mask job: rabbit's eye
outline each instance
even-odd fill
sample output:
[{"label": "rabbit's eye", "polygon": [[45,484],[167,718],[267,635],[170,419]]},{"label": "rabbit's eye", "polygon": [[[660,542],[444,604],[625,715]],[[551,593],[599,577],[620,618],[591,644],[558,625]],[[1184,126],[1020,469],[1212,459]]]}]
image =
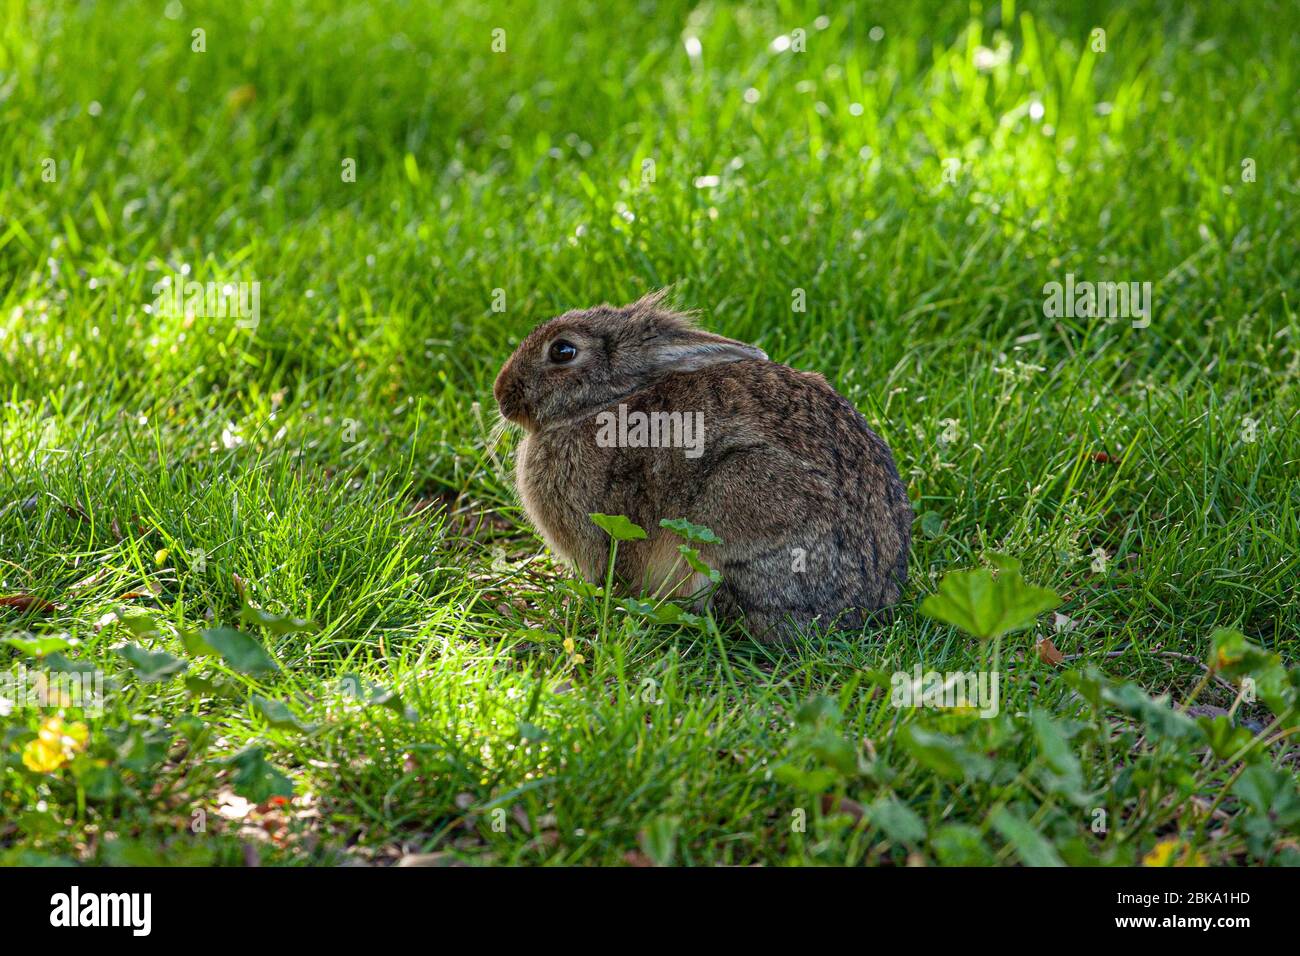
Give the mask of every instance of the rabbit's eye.
[{"label": "rabbit's eye", "polygon": [[577,356],[577,348],[569,342],[564,340],[558,340],[550,346],[549,353],[550,360],[557,363],[566,363],[571,361]]}]

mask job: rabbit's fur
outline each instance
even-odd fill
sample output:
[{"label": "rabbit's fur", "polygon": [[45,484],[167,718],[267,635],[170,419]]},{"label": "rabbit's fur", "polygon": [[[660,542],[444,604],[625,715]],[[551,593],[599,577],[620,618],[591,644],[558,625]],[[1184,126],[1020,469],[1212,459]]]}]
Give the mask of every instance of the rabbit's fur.
[{"label": "rabbit's fur", "polygon": [[[775,641],[811,624],[859,628],[877,611],[898,601],[906,580],[912,509],[890,451],[857,410],[820,376],[771,362],[759,348],[697,329],[689,318],[666,307],[659,292],[623,308],[606,305],[563,314],[530,333],[500,371],[493,389],[503,416],[527,432],[518,449],[516,480],[526,513],[556,554],[568,560],[590,583],[604,580],[610,538],[588,516],[594,512],[625,516],[648,531],[648,540],[619,543],[615,573],[623,590],[684,597],[701,591],[708,581],[690,570],[677,550],[681,538],[660,527],[660,519],[683,518],[714,530],[723,543],[699,546],[700,556],[723,575],[712,604],[720,619],[740,619],[755,636]],[[703,413],[703,442],[693,458],[681,447],[603,447],[597,440],[603,411],[616,415],[621,403],[631,412]]]}]

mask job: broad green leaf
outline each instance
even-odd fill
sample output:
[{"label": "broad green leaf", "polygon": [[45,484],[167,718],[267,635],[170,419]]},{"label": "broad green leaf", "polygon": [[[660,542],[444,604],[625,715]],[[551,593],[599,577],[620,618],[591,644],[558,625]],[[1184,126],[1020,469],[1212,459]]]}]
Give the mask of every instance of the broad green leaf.
[{"label": "broad green leaf", "polygon": [[294,788],[288,777],[266,761],[263,747],[253,745],[222,762],[233,769],[232,780],[234,792],[255,804],[264,803],[273,796],[292,797]]},{"label": "broad green leaf", "polygon": [[773,777],[780,782],[809,794],[819,795],[824,793],[835,785],[841,778],[835,771],[823,767],[810,770],[805,770],[792,764],[778,764],[772,771]]},{"label": "broad green leaf", "polygon": [[907,724],[896,734],[896,739],[905,752],[923,766],[942,776],[952,780],[974,779],[985,780],[992,774],[993,763],[982,754],[971,751],[957,738],[923,729],[914,724]]},{"label": "broad green leaf", "polygon": [[160,635],[158,622],[153,615],[146,613],[125,614],[118,610],[115,614],[117,621],[117,625],[128,631],[135,637],[148,637]]},{"label": "broad green leaf", "polygon": [[253,695],[251,702],[273,728],[306,731],[314,729],[315,725],[301,720],[283,702],[258,695]]},{"label": "broad green leaf", "polygon": [[1220,627],[1211,636],[1210,667],[1226,676],[1238,678],[1251,683],[1245,687],[1265,703],[1274,714],[1280,714],[1295,703],[1297,695],[1280,655],[1266,651],[1249,641],[1240,631]]},{"label": "broad green leaf", "polygon": [[115,765],[142,775],[155,773],[166,758],[170,748],[172,736],[168,731],[159,729],[147,730],[137,727],[132,727],[125,739],[118,744]]},{"label": "broad green leaf", "polygon": [[86,661],[68,659],[61,651],[54,651],[45,656],[42,661],[45,669],[52,673],[92,673],[97,670],[96,665]]},{"label": "broad green leaf", "polygon": [[203,636],[199,631],[183,627],[179,632],[179,637],[186,652],[192,656],[219,656],[218,651],[204,640]]},{"label": "broad green leaf", "polygon": [[586,581],[578,579],[568,579],[560,583],[561,587],[582,598],[591,599],[599,598],[604,596],[604,588]]},{"label": "broad green leaf", "polygon": [[122,793],[123,785],[120,775],[114,768],[108,766],[88,765],[83,771],[77,773],[78,779],[84,789],[88,799],[105,801],[114,799]]},{"label": "broad green leaf", "polygon": [[250,636],[232,628],[220,627],[203,630],[201,634],[202,641],[214,650],[233,668],[243,673],[257,675],[279,671],[279,666],[269,655],[259,642]]},{"label": "broad green leaf", "polygon": [[942,517],[937,512],[927,511],[920,516],[920,524],[922,532],[927,538],[934,539],[939,537],[943,534],[944,524]]},{"label": "broad green leaf", "polygon": [[1100,710],[1103,703],[1102,696],[1105,689],[1111,686],[1110,680],[1097,668],[1093,665],[1088,665],[1081,669],[1068,671],[1061,676],[1064,682],[1083,697],[1095,710]]},{"label": "broad green leaf", "polygon": [[1142,689],[1131,683],[1126,682],[1102,688],[1101,695],[1103,701],[1113,706],[1125,714],[1138,720],[1154,735],[1173,740],[1195,740],[1201,736],[1201,729],[1194,720],[1170,706],[1167,694],[1153,700]]},{"label": "broad green leaf", "polygon": [[1229,674],[1240,673],[1239,669],[1244,663],[1247,667],[1259,650],[1238,630],[1227,628],[1218,628],[1211,635],[1211,651],[1209,659],[1209,666]]},{"label": "broad green leaf", "polygon": [[659,620],[664,623],[691,625],[698,625],[702,620],[701,616],[687,611],[672,602],[664,602],[657,606],[656,613]]},{"label": "broad green leaf", "polygon": [[289,633],[311,631],[314,626],[311,622],[285,615],[278,615],[245,603],[242,608],[240,614],[241,623],[250,626],[261,626],[277,636]]},{"label": "broad green leaf", "polygon": [[1082,786],[1082,765],[1070,747],[1064,735],[1056,725],[1052,716],[1040,709],[1035,708],[1031,714],[1031,721],[1041,753],[1049,767],[1058,774],[1075,784]]},{"label": "broad green leaf", "polygon": [[235,700],[242,699],[243,689],[228,681],[222,680],[214,680],[194,674],[187,674],[184,680],[186,690],[197,696],[218,697]]},{"label": "broad green leaf", "polygon": [[[1250,743],[1254,736],[1248,728],[1235,725],[1227,715],[1220,715],[1215,717],[1202,716],[1197,718],[1197,722],[1203,731],[1215,756],[1220,759],[1227,759],[1235,755]],[[1246,756],[1248,760],[1258,759],[1263,755],[1257,747]]]},{"label": "broad green leaf", "polygon": [[1273,830],[1280,828],[1293,831],[1300,823],[1300,796],[1295,778],[1291,774],[1268,765],[1260,764],[1246,768],[1231,790],[1239,797]]},{"label": "broad green leaf", "polygon": [[950,572],[944,576],[936,593],[927,597],[921,604],[922,613],[954,626],[982,640],[988,640],[1032,625],[1038,615],[1059,606],[1060,598],[1054,591],[1027,583],[1023,580],[1018,562],[1004,555],[990,554],[989,559],[999,568],[996,576],[987,568]]},{"label": "broad green leaf", "polygon": [[205,741],[212,736],[212,730],[201,717],[193,714],[184,714],[175,720],[172,726],[184,737],[193,744]]},{"label": "broad green leaf", "polygon": [[1031,867],[1064,866],[1063,862],[1049,841],[1024,819],[1007,808],[1001,807],[990,818],[990,823],[1014,849],[1024,864]]},{"label": "broad green leaf", "polygon": [[985,846],[981,833],[977,828],[964,824],[946,824],[936,830],[930,841],[931,847],[938,861],[945,866],[976,867],[988,867],[996,865],[996,859],[990,850]]},{"label": "broad green leaf", "polygon": [[594,523],[605,531],[616,540],[641,540],[647,537],[646,531],[622,515],[609,515],[598,513],[590,513],[589,516]]},{"label": "broad green leaf", "polygon": [[926,827],[921,818],[909,807],[895,797],[885,797],[878,800],[869,807],[867,814],[869,820],[893,840],[913,844],[918,843],[926,837]]},{"label": "broad green leaf", "polygon": [[693,524],[685,519],[661,519],[660,526],[673,532],[689,541],[707,544],[722,544],[722,539],[706,526]]},{"label": "broad green leaf", "polygon": [[521,738],[530,742],[536,742],[545,739],[548,735],[544,729],[534,724],[524,721],[520,721],[517,725],[516,732]]},{"label": "broad green leaf", "polygon": [[858,752],[855,746],[848,741],[836,730],[831,727],[826,727],[804,739],[803,743],[821,762],[846,777],[851,777],[857,774],[860,768]]},{"label": "broad green leaf", "polygon": [[376,706],[386,708],[407,719],[413,719],[415,713],[406,707],[401,697],[394,691],[369,683],[358,675],[350,673],[344,675],[340,680],[339,690],[345,696],[353,699],[367,706]]},{"label": "broad green leaf", "polygon": [[117,650],[118,654],[130,663],[137,678],[146,682],[154,682],[166,680],[187,669],[189,663],[162,651],[150,651],[137,645],[129,644]]},{"label": "broad green leaf", "polygon": [[76,641],[65,636],[52,635],[50,636],[17,636],[4,638],[3,642],[13,647],[25,655],[33,657],[44,657],[45,655],[70,649],[75,645]]},{"label": "broad green leaf", "polygon": [[697,573],[705,575],[714,584],[721,582],[721,574],[702,560],[698,551],[684,544],[679,546],[679,551],[690,567]]},{"label": "broad green leaf", "polygon": [[838,725],[841,719],[841,715],[838,705],[830,697],[823,695],[818,695],[809,699],[802,704],[796,713],[795,719],[798,724],[805,727],[812,727],[824,720],[833,725]]},{"label": "broad green leaf", "polygon": [[656,604],[635,599],[629,598],[619,600],[619,605],[630,613],[637,614],[648,618],[656,623],[665,624],[673,624],[696,625],[701,621],[701,616],[685,611],[679,606],[670,602]]}]

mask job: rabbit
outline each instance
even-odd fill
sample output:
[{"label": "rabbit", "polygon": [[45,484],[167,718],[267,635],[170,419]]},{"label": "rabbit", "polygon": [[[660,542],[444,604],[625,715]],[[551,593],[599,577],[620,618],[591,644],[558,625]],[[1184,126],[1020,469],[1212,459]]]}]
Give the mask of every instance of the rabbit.
[{"label": "rabbit", "polygon": [[[590,513],[621,514],[648,531],[645,541],[620,541],[614,571],[621,591],[668,597],[694,596],[701,609],[709,600],[719,621],[739,623],[762,642],[782,642],[814,626],[856,629],[887,616],[906,584],[913,510],[889,449],[856,409],[820,376],[775,363],[758,347],[700,330],[691,316],[664,306],[665,289],[621,308],[607,305],[565,313],[533,329],[504,364],[493,386],[501,416],[526,432],[516,452],[516,483],[525,512],[551,549],[590,583],[604,582],[610,539],[589,517]],[[710,528],[722,542],[697,546],[701,558],[722,575],[711,595],[707,576],[692,570],[678,550],[682,540],[659,523],[677,517]],[[648,420],[661,426],[651,438],[627,423]]]}]

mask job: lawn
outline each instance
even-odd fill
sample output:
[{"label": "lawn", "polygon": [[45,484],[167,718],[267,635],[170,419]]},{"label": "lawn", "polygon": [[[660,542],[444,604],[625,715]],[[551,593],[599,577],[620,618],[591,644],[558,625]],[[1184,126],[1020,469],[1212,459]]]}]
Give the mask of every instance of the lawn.
[{"label": "lawn", "polygon": [[[181,864],[494,863],[611,864],[1271,864],[1300,862],[1296,743],[1300,615],[1300,402],[1297,101],[1300,17],[1290,2],[756,4],[489,2],[0,2],[0,666],[0,861]],[[916,511],[909,588],[892,624],[771,647],[711,620],[602,596],[574,580],[526,524],[510,478],[515,434],[498,430],[492,378],[526,331],[566,309],[633,299],[664,286],[710,330],[759,345],[776,361],[824,374],[891,446]],[[898,706],[896,674],[998,674],[1000,711]],[[1089,281],[1150,283],[1149,316],[1091,317],[1052,308],[1045,286]],[[1057,595],[1019,620],[957,622],[925,597],[985,585],[1015,603],[1029,586]],[[175,309],[171,289],[190,283],[257,303],[239,314],[217,295]]]}]

